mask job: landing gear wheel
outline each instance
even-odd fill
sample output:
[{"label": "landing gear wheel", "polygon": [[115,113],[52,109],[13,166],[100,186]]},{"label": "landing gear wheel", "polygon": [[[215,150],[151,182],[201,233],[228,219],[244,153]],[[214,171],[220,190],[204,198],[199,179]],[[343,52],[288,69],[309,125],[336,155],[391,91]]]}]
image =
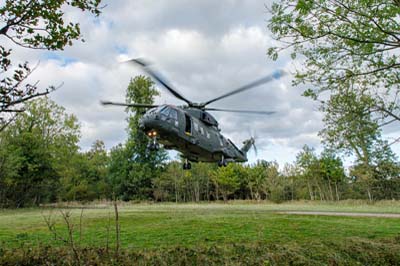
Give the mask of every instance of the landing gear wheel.
[{"label": "landing gear wheel", "polygon": [[149,143],[147,147],[148,150],[151,151],[157,151],[161,148],[160,147],[159,143],[154,142],[156,143],[151,142],[153,143]]},{"label": "landing gear wheel", "polygon": [[190,170],[191,168],[191,163],[186,160],[186,161],[183,165],[183,169],[186,170]]},{"label": "landing gear wheel", "polygon": [[218,161],[218,166],[220,167],[224,166],[225,168],[227,165],[227,161],[225,160],[223,154],[222,157],[220,161]]},{"label": "landing gear wheel", "polygon": [[155,148],[153,143],[149,143],[151,144],[148,144],[147,149],[150,151],[154,151]]},{"label": "landing gear wheel", "polygon": [[191,168],[191,163],[184,163],[183,165],[183,169],[186,170],[190,170]]}]

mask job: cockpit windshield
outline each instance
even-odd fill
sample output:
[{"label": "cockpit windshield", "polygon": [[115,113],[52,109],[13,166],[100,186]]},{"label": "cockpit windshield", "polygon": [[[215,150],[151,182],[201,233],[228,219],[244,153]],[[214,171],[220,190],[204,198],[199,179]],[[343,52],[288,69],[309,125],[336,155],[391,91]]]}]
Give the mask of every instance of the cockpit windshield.
[{"label": "cockpit windshield", "polygon": [[168,118],[170,119],[177,120],[178,120],[178,114],[177,110],[169,106],[162,106],[164,107],[160,109],[161,118],[164,120]]},{"label": "cockpit windshield", "polygon": [[149,110],[149,113],[157,113],[162,109],[166,107],[165,105],[161,105],[161,106],[156,107]]}]

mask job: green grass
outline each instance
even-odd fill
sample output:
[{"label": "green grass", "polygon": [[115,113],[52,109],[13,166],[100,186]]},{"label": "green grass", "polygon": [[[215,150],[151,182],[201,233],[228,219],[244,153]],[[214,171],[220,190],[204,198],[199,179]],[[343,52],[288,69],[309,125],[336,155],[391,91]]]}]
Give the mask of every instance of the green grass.
[{"label": "green grass", "polygon": [[[364,203],[344,202],[339,204],[299,202],[282,204],[262,203],[235,202],[228,204],[121,204],[120,209],[121,239],[122,246],[128,248],[153,248],[182,246],[186,247],[220,245],[236,243],[252,243],[258,241],[269,243],[305,243],[316,240],[326,240],[333,241],[356,237],[368,239],[377,239],[397,236],[400,232],[400,220],[390,218],[341,217],[277,214],[275,210],[302,210],[370,212],[400,213],[400,204],[396,202],[388,202],[369,205]],[[58,232],[66,237],[66,227],[61,218],[59,209],[39,209],[7,210],[0,211],[0,244],[6,247],[17,247],[22,245],[37,246],[44,244],[57,245],[62,245],[61,241],[55,241],[45,224],[43,216],[52,213],[55,218]],[[113,209],[111,205],[105,205],[85,209],[83,213],[82,238],[81,245],[86,246],[98,247],[106,245],[107,239],[113,244],[115,235],[114,230]],[[79,218],[81,209],[74,207],[71,211],[76,242],[79,238]],[[107,228],[111,229],[108,234]]]}]

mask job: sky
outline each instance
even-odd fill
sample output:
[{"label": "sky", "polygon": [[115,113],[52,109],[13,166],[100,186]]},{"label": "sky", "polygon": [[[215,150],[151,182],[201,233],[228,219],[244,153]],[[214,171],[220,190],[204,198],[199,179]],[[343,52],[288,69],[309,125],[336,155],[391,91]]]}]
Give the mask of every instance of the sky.
[{"label": "sky", "polygon": [[[271,4],[271,0],[204,0],[200,1],[178,0],[161,0],[157,1],[139,0],[111,0],[102,2],[105,6],[99,18],[71,9],[66,12],[67,20],[80,21],[84,42],[77,42],[60,52],[36,51],[14,47],[14,56],[21,61],[40,62],[31,79],[40,81],[39,86],[64,84],[49,97],[78,117],[81,125],[81,136],[80,146],[83,151],[88,150],[95,140],[104,140],[107,150],[126,140],[127,115],[122,107],[105,107],[100,105],[101,100],[124,102],[125,92],[131,78],[143,73],[140,69],[119,63],[130,58],[145,58],[186,97],[195,102],[202,102],[281,69],[289,71],[294,68],[288,52],[283,53],[277,61],[272,61],[266,54],[267,48],[276,44],[267,28],[269,16],[266,6]],[[301,96],[305,87],[291,87],[292,76],[289,75],[251,90],[214,103],[209,107],[275,111],[274,115],[266,116],[216,112],[212,114],[218,119],[223,134],[239,146],[243,140],[255,135],[259,155],[249,152],[250,163],[260,159],[277,162],[281,165],[294,161],[297,154],[306,143],[320,152],[322,146],[317,132],[323,128],[322,115],[318,110],[318,104],[310,99]],[[174,98],[163,87],[157,86],[162,94],[155,101],[160,104],[169,103],[178,105],[184,103]]]}]

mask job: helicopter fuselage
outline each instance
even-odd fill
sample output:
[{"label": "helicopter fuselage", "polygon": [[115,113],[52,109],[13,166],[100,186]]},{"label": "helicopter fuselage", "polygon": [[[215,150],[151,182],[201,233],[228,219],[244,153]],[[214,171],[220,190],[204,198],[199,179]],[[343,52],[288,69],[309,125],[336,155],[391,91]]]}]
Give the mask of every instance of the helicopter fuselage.
[{"label": "helicopter fuselage", "polygon": [[148,110],[140,120],[140,128],[149,137],[164,145],[164,148],[177,150],[182,153],[184,157],[190,161],[197,162],[217,162],[223,160],[230,162],[247,162],[246,152],[249,150],[244,148],[240,149],[235,146],[233,142],[223,136],[220,132],[217,121],[208,113],[196,108],[186,108],[169,105],[160,105],[162,106]]}]

